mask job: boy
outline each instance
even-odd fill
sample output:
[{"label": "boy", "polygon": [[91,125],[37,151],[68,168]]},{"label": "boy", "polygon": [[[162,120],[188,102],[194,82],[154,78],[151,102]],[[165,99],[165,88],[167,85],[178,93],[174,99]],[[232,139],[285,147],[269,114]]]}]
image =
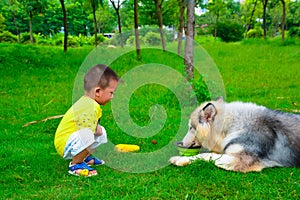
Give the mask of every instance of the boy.
[{"label": "boy", "polygon": [[99,121],[102,115],[102,110],[99,105],[104,105],[112,99],[118,84],[119,79],[116,73],[107,66],[100,64],[93,66],[85,75],[84,82],[85,95],[80,98],[65,114],[60,123],[55,134],[54,144],[57,151],[64,159],[72,159],[69,166],[69,173],[78,176],[83,174],[79,173],[84,170],[87,176],[97,175],[97,171],[90,167],[92,165],[101,165],[105,162],[91,155],[100,144],[107,142],[107,138],[105,128],[99,125]]}]

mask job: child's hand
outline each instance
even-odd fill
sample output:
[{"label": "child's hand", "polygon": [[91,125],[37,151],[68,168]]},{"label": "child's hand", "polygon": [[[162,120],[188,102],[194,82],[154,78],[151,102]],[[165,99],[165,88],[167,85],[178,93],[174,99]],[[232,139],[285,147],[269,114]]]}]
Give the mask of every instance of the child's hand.
[{"label": "child's hand", "polygon": [[97,136],[101,136],[103,134],[102,129],[100,125],[97,125],[95,135]]}]

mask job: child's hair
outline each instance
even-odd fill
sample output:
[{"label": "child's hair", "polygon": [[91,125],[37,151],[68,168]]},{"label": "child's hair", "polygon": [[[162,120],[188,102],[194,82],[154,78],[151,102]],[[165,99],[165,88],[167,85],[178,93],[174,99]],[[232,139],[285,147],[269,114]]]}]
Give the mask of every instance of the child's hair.
[{"label": "child's hair", "polygon": [[104,90],[107,86],[108,87],[110,80],[114,80],[119,81],[119,77],[118,76],[112,69],[105,65],[101,64],[98,64],[94,66],[85,74],[84,79],[84,88],[86,91],[90,91],[92,88],[99,87]]}]

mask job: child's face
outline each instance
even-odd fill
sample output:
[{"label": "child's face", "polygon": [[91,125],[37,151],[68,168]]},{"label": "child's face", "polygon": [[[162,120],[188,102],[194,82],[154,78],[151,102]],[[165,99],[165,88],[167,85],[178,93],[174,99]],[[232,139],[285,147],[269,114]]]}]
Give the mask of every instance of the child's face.
[{"label": "child's face", "polygon": [[97,96],[96,94],[96,99],[95,99],[100,105],[104,105],[111,100],[114,96],[114,92],[116,91],[118,83],[119,82],[113,79],[111,80],[110,81],[108,87],[104,88],[106,89],[101,89],[100,87],[99,91]]}]

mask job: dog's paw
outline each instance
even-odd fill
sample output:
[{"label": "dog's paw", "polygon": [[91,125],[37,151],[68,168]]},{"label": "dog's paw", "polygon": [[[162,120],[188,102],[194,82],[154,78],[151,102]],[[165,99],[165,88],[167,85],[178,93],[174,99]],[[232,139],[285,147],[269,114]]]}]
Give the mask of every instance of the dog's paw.
[{"label": "dog's paw", "polygon": [[174,156],[175,157],[171,157],[169,160],[169,162],[177,166],[183,166],[187,165],[191,163],[190,159],[188,157]]},{"label": "dog's paw", "polygon": [[169,161],[170,163],[175,165],[176,161],[181,157],[179,156],[174,156],[170,158]]}]

